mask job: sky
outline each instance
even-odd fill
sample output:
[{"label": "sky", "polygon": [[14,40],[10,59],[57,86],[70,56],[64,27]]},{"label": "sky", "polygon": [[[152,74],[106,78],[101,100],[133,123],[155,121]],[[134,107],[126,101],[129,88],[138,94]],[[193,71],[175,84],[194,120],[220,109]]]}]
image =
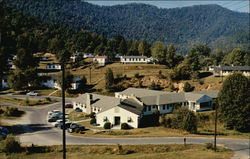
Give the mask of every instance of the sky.
[{"label": "sky", "polygon": [[213,4],[217,4],[221,6],[229,9],[235,11],[241,12],[245,12],[250,13],[249,10],[249,0],[240,0],[242,1],[236,0],[230,0],[218,1],[214,0],[210,1],[201,0],[191,1],[186,0],[176,1],[167,0],[155,1],[149,1],[151,0],[146,1],[141,0],[137,1],[131,0],[127,1],[127,0],[122,1],[108,0],[101,0],[103,1],[95,0],[84,0],[87,1],[87,2],[99,5],[110,6],[119,4],[136,3],[141,3],[150,4],[156,6],[160,8],[173,8],[190,6],[197,5]]}]

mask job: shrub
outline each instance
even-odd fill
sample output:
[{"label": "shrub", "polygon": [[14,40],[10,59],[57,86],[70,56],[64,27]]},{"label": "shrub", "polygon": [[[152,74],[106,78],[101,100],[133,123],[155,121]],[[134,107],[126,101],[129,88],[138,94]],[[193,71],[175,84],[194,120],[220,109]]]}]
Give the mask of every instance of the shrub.
[{"label": "shrub", "polygon": [[22,112],[17,109],[19,108],[13,107],[7,107],[5,111],[4,112],[4,116],[11,116],[16,117],[20,116]]},{"label": "shrub", "polygon": [[96,123],[96,119],[94,118],[93,117],[90,121],[90,123],[91,125]]},{"label": "shrub", "polygon": [[50,102],[52,101],[50,97],[46,97],[45,99]]},{"label": "shrub", "polygon": [[104,129],[111,129],[111,123],[110,122],[106,122],[104,125]]},{"label": "shrub", "polygon": [[6,139],[2,142],[1,146],[1,150],[6,153],[12,153],[21,152],[21,146],[19,142],[15,140],[16,139],[12,136],[8,135]]},{"label": "shrub", "polygon": [[89,118],[95,118],[95,114],[97,114],[95,112],[91,112],[89,116],[91,117]]},{"label": "shrub", "polygon": [[126,130],[130,129],[129,128],[129,125],[126,123],[122,123],[121,125],[121,129]]},{"label": "shrub", "polygon": [[134,76],[136,78],[140,78],[140,74],[139,73],[135,73]]},{"label": "shrub", "polygon": [[212,149],[214,148],[212,143],[206,143],[205,145],[206,149],[210,150],[214,150]]},{"label": "shrub", "polygon": [[25,100],[25,104],[28,105],[30,105],[30,101],[29,98],[26,98]]},{"label": "shrub", "polygon": [[192,87],[190,83],[189,82],[185,82],[183,88],[184,92],[191,92],[192,91]]}]

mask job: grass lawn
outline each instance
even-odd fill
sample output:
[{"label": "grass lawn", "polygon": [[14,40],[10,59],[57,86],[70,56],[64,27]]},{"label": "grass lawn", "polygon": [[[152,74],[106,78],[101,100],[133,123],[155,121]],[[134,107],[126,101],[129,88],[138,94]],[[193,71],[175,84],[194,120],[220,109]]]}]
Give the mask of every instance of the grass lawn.
[{"label": "grass lawn", "polygon": [[3,103],[16,105],[25,106],[32,106],[43,105],[55,103],[57,101],[44,99],[40,100],[31,98],[21,98],[5,97],[0,97],[1,102]]},{"label": "grass lawn", "polygon": [[71,114],[70,112],[68,116],[69,120],[74,121],[78,121],[87,119],[91,119],[87,116],[87,113],[81,112],[72,111]]},{"label": "grass lawn", "polygon": [[[200,159],[198,158],[207,159],[228,159],[233,156],[233,152],[220,146],[218,152],[216,152],[209,150],[204,146],[191,144],[186,146],[182,145],[121,145],[107,145],[109,146],[104,145],[76,146],[67,146],[67,158],[74,159],[82,158],[86,159],[128,159],[126,158],[133,159],[153,159],[151,158],[158,159],[195,159],[193,158]],[[62,158],[61,146],[54,146],[50,147],[36,147],[32,149],[27,147],[27,152],[5,155],[4,153],[0,153],[0,158],[3,159],[11,158],[12,159],[18,159],[20,158],[31,159],[35,158],[40,159],[49,159],[53,158],[58,159]]]},{"label": "grass lawn", "polygon": [[[213,137],[214,135],[214,119],[212,118],[213,114],[213,111],[210,111],[206,112],[202,112],[198,113],[210,118],[208,119],[199,121],[198,124],[198,130],[197,134],[191,134],[185,131],[176,129],[166,128],[162,126],[141,128],[126,130],[116,130],[112,129],[106,130],[101,127],[94,126],[90,125],[89,121],[80,122],[79,124],[83,125],[84,126],[90,130],[86,130],[83,134],[75,133],[73,135],[89,137],[106,137],[110,138],[121,137],[171,137],[182,137],[186,136],[193,137]],[[248,139],[250,134],[250,133],[242,133],[235,130],[226,130],[222,122],[218,122],[217,129],[217,131],[218,137],[229,138],[237,138]],[[196,115],[199,116],[198,114]]]}]

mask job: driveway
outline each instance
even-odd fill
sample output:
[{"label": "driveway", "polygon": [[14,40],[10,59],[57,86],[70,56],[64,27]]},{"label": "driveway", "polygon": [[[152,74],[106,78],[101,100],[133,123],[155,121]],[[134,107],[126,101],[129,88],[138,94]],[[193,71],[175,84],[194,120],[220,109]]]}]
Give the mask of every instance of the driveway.
[{"label": "driveway", "polygon": [[[20,109],[25,110],[27,113],[19,120],[12,121],[4,120],[4,122],[9,122],[21,126],[25,128],[25,133],[16,134],[19,138],[22,143],[25,144],[46,145],[61,145],[62,141],[62,130],[55,128],[49,124],[46,119],[47,115],[47,112],[52,110],[61,108],[61,103],[58,102],[50,105],[37,107],[29,107],[15,106]],[[101,138],[85,137],[81,137],[73,136],[69,134],[66,134],[66,139],[67,145],[93,145],[100,144],[104,145],[109,144],[166,144],[183,144],[183,138],[179,137],[161,137],[139,138]],[[245,139],[236,139],[222,138],[218,138],[217,143],[225,146],[235,151],[235,155],[232,159],[248,159],[249,151],[249,140]],[[201,137],[187,137],[187,143],[198,144],[202,144],[210,142],[213,142],[213,138]],[[67,98],[65,102],[70,102],[71,99]],[[4,105],[7,106],[14,106],[12,105]],[[37,98],[42,98],[41,96]]]}]

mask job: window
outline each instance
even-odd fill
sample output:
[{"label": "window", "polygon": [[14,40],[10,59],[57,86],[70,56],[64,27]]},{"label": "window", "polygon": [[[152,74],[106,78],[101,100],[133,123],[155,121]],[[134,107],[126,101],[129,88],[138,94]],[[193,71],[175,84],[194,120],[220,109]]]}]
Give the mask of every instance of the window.
[{"label": "window", "polygon": [[167,109],[169,109],[170,105],[168,103],[167,105]]},{"label": "window", "polygon": [[154,104],[153,109],[155,109],[155,105]]},{"label": "window", "polygon": [[148,106],[148,111],[151,111],[151,106]]},{"label": "window", "polygon": [[132,118],[130,117],[128,117],[127,120],[127,122],[132,122]]},{"label": "window", "polygon": [[163,110],[165,110],[165,105],[163,105]]}]

